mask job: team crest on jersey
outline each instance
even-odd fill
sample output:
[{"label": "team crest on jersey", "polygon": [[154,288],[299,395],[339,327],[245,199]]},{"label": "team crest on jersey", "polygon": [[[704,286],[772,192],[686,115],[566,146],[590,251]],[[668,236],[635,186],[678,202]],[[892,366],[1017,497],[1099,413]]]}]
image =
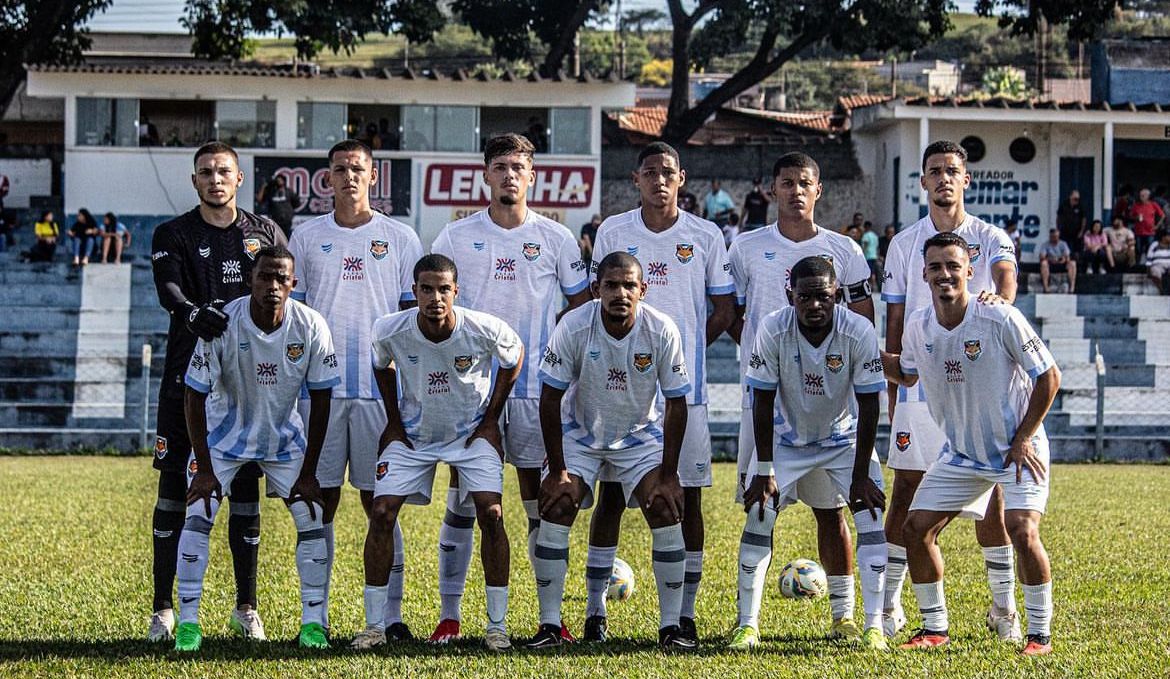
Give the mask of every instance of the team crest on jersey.
[{"label": "team crest on jersey", "polygon": [[634,367],[639,373],[645,373],[649,371],[653,365],[652,354],[650,353],[634,353],[633,363]]},{"label": "team crest on jersey", "polygon": [[158,436],[154,446],[154,454],[159,460],[164,459],[168,452],[168,441],[166,437]]},{"label": "team crest on jersey", "polygon": [[522,253],[526,260],[533,261],[539,259],[541,252],[541,246],[539,243],[525,242],[522,247]]},{"label": "team crest on jersey", "polygon": [[981,254],[981,245],[977,243],[968,243],[967,248],[969,256],[969,261],[973,264],[978,261]]},{"label": "team crest on jersey", "polygon": [[839,373],[842,369],[844,364],[842,354],[827,354],[825,361],[826,366],[832,373]]},{"label": "team crest on jersey", "polygon": [[247,238],[243,240],[244,250],[248,257],[254,260],[261,247],[260,240],[255,238]]},{"label": "team crest on jersey", "polygon": [[688,263],[694,258],[694,245],[691,243],[676,243],[676,257],[682,265]]},{"label": "team crest on jersey", "polygon": [[388,242],[384,240],[371,240],[369,252],[375,260],[382,260],[388,255]]},{"label": "team crest on jersey", "polygon": [[461,374],[465,373],[472,367],[473,359],[472,355],[460,355],[454,357],[454,362],[453,366],[456,371]]},{"label": "team crest on jersey", "polygon": [[964,341],[964,352],[969,360],[974,361],[981,355],[981,345],[980,340],[976,339],[977,340],[968,340]]},{"label": "team crest on jersey", "polygon": [[897,431],[895,437],[895,444],[899,451],[905,452],[910,447],[911,441],[910,433],[906,431]]},{"label": "team crest on jersey", "polygon": [[834,265],[834,260],[831,254],[824,253],[819,255],[823,259],[827,261],[830,265]]},{"label": "team crest on jersey", "polygon": [[203,245],[198,248],[198,252],[201,257],[205,258],[209,258],[211,254],[211,250],[210,246]]},{"label": "team crest on jersey", "polygon": [[381,481],[385,477],[388,472],[388,461],[378,461],[376,468],[376,480]]},{"label": "team crest on jersey", "polygon": [[296,364],[300,362],[304,355],[305,351],[304,343],[300,342],[286,344],[286,357],[291,363]]}]

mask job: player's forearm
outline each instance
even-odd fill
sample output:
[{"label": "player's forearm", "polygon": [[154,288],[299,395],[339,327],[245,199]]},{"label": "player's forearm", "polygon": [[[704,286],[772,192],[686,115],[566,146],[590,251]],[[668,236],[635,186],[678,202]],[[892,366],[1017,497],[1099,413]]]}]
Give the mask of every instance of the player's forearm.
[{"label": "player's forearm", "polygon": [[662,470],[667,475],[677,474],[681,447],[687,424],[687,408],[685,397],[666,399],[663,421],[664,432]]},{"label": "player's forearm", "polygon": [[207,395],[189,387],[185,389],[184,409],[185,417],[190,443],[197,462],[202,469],[210,469],[210,454],[207,442],[207,431],[206,408]]},{"label": "player's forearm", "polygon": [[545,446],[547,462],[550,473],[560,473],[566,469],[563,452],[563,438],[561,420],[561,402],[565,391],[543,384],[539,404],[539,416],[543,441]]},{"label": "player's forearm", "polygon": [[858,415],[856,441],[856,455],[853,474],[855,478],[868,477],[868,470],[876,438],[877,425],[879,414],[878,393],[868,393],[866,394],[856,394],[858,406]]},{"label": "player's forearm", "polygon": [[905,316],[905,304],[901,303],[887,303],[886,310],[885,330],[886,344],[886,351],[893,354],[900,354],[902,350],[902,340]]},{"label": "player's forearm", "polygon": [[484,417],[485,421],[498,421],[504,409],[507,400],[518,378],[523,359],[522,354],[516,365],[511,368],[498,370],[490,399],[485,409]]},{"label": "player's forearm", "polygon": [[912,387],[917,383],[919,375],[905,372],[902,368],[900,361],[900,354],[882,351],[881,356],[883,371],[888,381],[896,385],[907,387]]},{"label": "player's forearm", "polygon": [[165,280],[156,272],[156,286],[160,304],[167,312],[174,313],[182,311],[187,311],[193,303],[187,297],[176,280]]},{"label": "player's forearm", "polygon": [[391,363],[390,367],[374,370],[375,381],[382,399],[384,411],[386,415],[388,426],[397,430],[402,430],[403,426],[398,401],[396,371]]},{"label": "player's forearm", "polygon": [[993,280],[996,287],[996,292],[1006,303],[1013,304],[1017,293],[1018,285],[1018,278],[1015,262],[997,262],[993,267],[992,274]]},{"label": "player's forearm", "polygon": [[752,424],[756,447],[757,460],[761,462],[772,462],[773,458],[774,430],[773,417],[776,393],[774,390],[766,390],[752,389]]},{"label": "player's forearm", "polygon": [[731,295],[709,296],[713,306],[713,309],[706,322],[706,342],[708,346],[715,342],[724,331],[729,329],[735,316],[734,302]]},{"label": "player's forearm", "polygon": [[741,344],[741,340],[744,323],[744,319],[745,307],[737,305],[735,309],[732,321],[727,329],[727,333],[737,345]]},{"label": "player's forearm", "polygon": [[1047,371],[1036,378],[1026,411],[1013,437],[1017,441],[1027,440],[1032,438],[1041,425],[1053,402],[1061,384],[1061,373],[1058,367],[1054,365]]},{"label": "player's forearm", "polygon": [[328,425],[331,403],[332,388],[309,390],[310,402],[309,420],[307,424],[307,443],[302,468],[302,473],[310,473],[315,476]]}]

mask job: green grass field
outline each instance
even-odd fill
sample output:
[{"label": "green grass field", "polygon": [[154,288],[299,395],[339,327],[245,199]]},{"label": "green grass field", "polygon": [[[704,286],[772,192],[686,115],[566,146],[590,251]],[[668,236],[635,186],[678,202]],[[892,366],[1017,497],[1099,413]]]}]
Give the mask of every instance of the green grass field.
[{"label": "green grass field", "polygon": [[[271,642],[251,644],[226,638],[224,625],[234,597],[225,525],[216,528],[202,612],[207,639],[200,657],[178,659],[165,648],[143,642],[150,602],[150,521],[156,478],[145,458],[0,458],[0,573],[0,676],[347,676],[560,676],[564,675],[837,677],[876,676],[1167,676],[1170,572],[1165,559],[1170,520],[1164,501],[1170,494],[1170,466],[1057,466],[1048,519],[1042,529],[1052,559],[1056,585],[1055,655],[1029,661],[991,639],[981,623],[987,600],[985,577],[969,522],[956,523],[943,537],[953,642],[945,652],[867,654],[828,642],[829,604],[784,601],[772,583],[764,603],[762,651],[745,656],[722,652],[723,639],[733,623],[737,548],[743,514],[729,502],[734,470],[730,465],[716,465],[716,487],[707,497],[708,545],[698,616],[703,645],[696,654],[665,656],[656,649],[657,608],[649,562],[649,534],[639,516],[627,514],[621,555],[636,569],[639,591],[629,602],[610,606],[612,642],[601,648],[581,645],[549,653],[514,652],[499,658],[479,649],[484,613],[481,570],[474,564],[464,608],[467,642],[441,650],[414,643],[363,656],[344,647],[363,622],[360,554],[365,524],[354,493],[347,493],[339,518],[331,615],[337,649],[323,653],[303,653],[290,644],[300,619],[291,521],[279,501],[265,502],[260,572],[260,605]],[[427,635],[437,620],[436,538],[443,505],[406,508],[402,519],[407,538],[406,621],[417,634]],[[518,637],[533,633],[536,623],[534,584],[524,553],[524,522],[511,478],[505,505],[514,555],[509,631]],[[786,559],[816,556],[811,512],[799,507],[781,515],[770,584]],[[584,605],[585,521],[575,528],[564,616],[579,633]]]}]

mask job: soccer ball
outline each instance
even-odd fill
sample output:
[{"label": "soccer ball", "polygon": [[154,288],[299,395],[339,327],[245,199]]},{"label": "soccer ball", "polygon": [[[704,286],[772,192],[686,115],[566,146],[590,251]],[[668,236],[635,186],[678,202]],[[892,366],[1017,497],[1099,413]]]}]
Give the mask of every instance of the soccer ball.
[{"label": "soccer ball", "polygon": [[780,574],[780,590],[782,595],[787,598],[798,599],[815,599],[824,596],[827,591],[827,577],[820,565],[810,559],[797,559],[785,565]]},{"label": "soccer ball", "polygon": [[607,600],[627,601],[633,594],[635,590],[635,583],[633,571],[627,562],[619,558],[615,558],[612,573],[610,577],[607,592]]}]

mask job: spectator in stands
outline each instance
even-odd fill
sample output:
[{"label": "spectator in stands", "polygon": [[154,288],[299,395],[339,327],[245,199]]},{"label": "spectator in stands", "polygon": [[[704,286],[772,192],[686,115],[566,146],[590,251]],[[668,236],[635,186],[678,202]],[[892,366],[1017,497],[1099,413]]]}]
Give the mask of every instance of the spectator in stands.
[{"label": "spectator in stands", "polygon": [[856,226],[859,230],[864,230],[864,224],[865,222],[863,213],[859,212],[855,212],[852,217],[852,220],[850,224],[841,231],[844,233],[848,233],[849,229]]},{"label": "spectator in stands", "polygon": [[870,221],[865,221],[861,228],[860,244],[871,273],[870,281],[872,286],[875,282],[881,278],[881,273],[879,263],[879,237]]},{"label": "spectator in stands", "polygon": [[1162,208],[1164,212],[1170,211],[1170,200],[1167,199],[1167,185],[1158,185],[1155,189],[1153,195],[1153,200]]},{"label": "spectator in stands", "polygon": [[722,227],[728,222],[730,215],[735,209],[735,204],[729,193],[721,188],[721,180],[713,179],[711,183],[711,188],[704,201],[704,217]]},{"label": "spectator in stands", "polygon": [[587,263],[591,262],[591,258],[596,236],[596,232],[602,221],[602,215],[594,213],[590,221],[583,225],[580,230],[579,245],[583,261]]},{"label": "spectator in stands", "polygon": [[1132,230],[1127,227],[1123,218],[1116,215],[1112,220],[1111,228],[1107,231],[1110,247],[1110,256],[1113,261],[1115,270],[1123,272],[1133,266],[1136,262],[1135,236]]},{"label": "spectator in stands", "polygon": [[1159,288],[1161,294],[1165,295],[1170,294],[1170,229],[1163,228],[1158,231],[1157,240],[1153,242],[1146,256],[1147,271],[1149,276]]},{"label": "spectator in stands", "polygon": [[1049,231],[1049,239],[1041,245],[1039,251],[1040,269],[1043,292],[1046,293],[1050,292],[1049,282],[1051,273],[1057,273],[1066,272],[1069,280],[1069,293],[1075,293],[1076,271],[1076,262],[1071,256],[1071,251],[1067,243],[1060,238],[1060,233],[1058,229],[1054,228]]},{"label": "spectator in stands", "polygon": [[1125,220],[1127,226],[1131,226],[1129,210],[1133,203],[1133,190],[1132,186],[1128,184],[1124,184],[1118,189],[1112,210],[1112,214],[1120,216]]},{"label": "spectator in stands", "polygon": [[1114,262],[1108,236],[1104,233],[1102,221],[1094,218],[1088,230],[1083,237],[1083,262],[1087,273],[1094,273],[1094,266],[1096,269],[1095,273],[1101,274],[1114,269]]},{"label": "spectator in stands", "polygon": [[884,233],[879,239],[879,258],[884,269],[884,263],[889,247],[890,243],[897,232],[897,228],[894,224],[890,224],[885,227]]},{"label": "spectator in stands", "polygon": [[1018,265],[1020,257],[1020,247],[1021,237],[1016,220],[1010,218],[1005,221],[1004,230],[1011,240],[1015,251],[1015,257]]},{"label": "spectator in stands", "polygon": [[55,254],[58,240],[60,236],[60,228],[55,220],[53,211],[43,211],[40,220],[35,223],[34,232],[36,240],[31,249],[23,254],[24,261],[35,262],[51,262]]},{"label": "spectator in stands", "polygon": [[743,216],[743,231],[749,231],[764,227],[768,224],[768,211],[770,202],[762,187],[762,177],[755,177],[753,181],[753,186],[744,199],[742,212]]},{"label": "spectator in stands", "polygon": [[1129,209],[1129,220],[1133,225],[1138,252],[1143,253],[1148,250],[1156,232],[1165,225],[1165,213],[1157,203],[1151,200],[1151,194],[1149,189],[1142,188],[1138,195],[1138,199]]},{"label": "spectator in stands", "polygon": [[678,205],[680,210],[696,215],[700,215],[698,200],[695,194],[684,188],[678,195]]},{"label": "spectator in stands", "polygon": [[77,218],[69,229],[68,234],[71,240],[72,253],[73,257],[72,263],[75,267],[88,265],[90,255],[93,251],[100,234],[96,221],[90,212],[85,208],[80,208]]},{"label": "spectator in stands", "polygon": [[292,188],[288,187],[286,177],[281,174],[277,174],[262,186],[256,197],[256,203],[259,213],[268,215],[281,229],[287,238],[290,236],[295,212],[301,205],[301,198]]},{"label": "spectator in stands", "polygon": [[101,231],[102,245],[101,263],[109,263],[109,253],[112,247],[114,251],[114,264],[121,264],[122,251],[131,245],[131,235],[129,229],[122,223],[118,221],[116,215],[108,211],[103,218],[103,227]]},{"label": "spectator in stands", "polygon": [[1073,189],[1059,207],[1057,214],[1057,227],[1059,231],[1061,240],[1069,244],[1072,254],[1075,258],[1081,251],[1087,223],[1083,208],[1079,191]]},{"label": "spectator in stands", "polygon": [[721,227],[724,236],[725,246],[729,248],[732,241],[741,231],[739,215],[734,212],[730,216],[728,223]]}]

